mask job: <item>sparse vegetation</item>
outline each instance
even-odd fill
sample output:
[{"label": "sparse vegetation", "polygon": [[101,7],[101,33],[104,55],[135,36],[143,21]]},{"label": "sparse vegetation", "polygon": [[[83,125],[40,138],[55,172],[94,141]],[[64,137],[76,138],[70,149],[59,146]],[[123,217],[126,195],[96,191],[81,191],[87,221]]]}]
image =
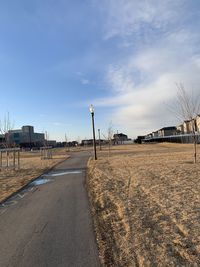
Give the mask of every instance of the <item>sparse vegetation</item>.
[{"label": "sparse vegetation", "polygon": [[186,90],[183,84],[176,84],[177,88],[177,94],[176,101],[174,106],[176,111],[175,113],[178,118],[185,121],[189,121],[191,126],[191,132],[193,136],[194,152],[194,163],[198,162],[197,161],[197,139],[196,135],[197,127],[195,119],[195,117],[199,115],[200,111],[200,95],[194,95],[192,91],[190,92],[186,91]]},{"label": "sparse vegetation", "polygon": [[8,148],[10,145],[9,135],[9,131],[11,131],[14,127],[14,122],[11,122],[10,116],[8,112],[4,117],[4,119],[2,120],[0,120],[0,134],[4,136],[5,137],[5,141],[1,143],[1,146],[5,147],[3,148]]},{"label": "sparse vegetation", "polygon": [[20,169],[18,170],[4,170],[0,171],[0,202],[2,201],[13,193],[15,192],[25,185],[33,179],[39,176],[50,168],[52,167],[59,162],[67,158],[67,155],[65,149],[55,149],[53,153],[53,158],[51,159],[45,160],[41,160],[41,156],[40,151],[28,152],[21,152],[20,163]]},{"label": "sparse vegetation", "polygon": [[191,160],[192,150],[192,144],[164,144],[151,144],[113,147],[111,157],[107,157],[107,152],[102,152],[97,161],[90,160],[88,168],[88,188],[94,215],[95,224],[102,262],[106,266],[200,266],[200,223],[199,219],[200,193],[200,164],[193,165]]}]

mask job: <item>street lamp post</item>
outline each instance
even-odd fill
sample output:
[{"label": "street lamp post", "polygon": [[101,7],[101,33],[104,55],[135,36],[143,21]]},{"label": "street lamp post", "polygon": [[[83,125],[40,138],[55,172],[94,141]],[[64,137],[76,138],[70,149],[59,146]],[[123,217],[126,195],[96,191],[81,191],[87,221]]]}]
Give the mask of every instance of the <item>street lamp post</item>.
[{"label": "street lamp post", "polygon": [[97,160],[96,145],[95,133],[94,118],[94,108],[92,104],[90,107],[90,112],[92,117],[92,121],[93,135],[93,144],[94,150],[95,160]]}]

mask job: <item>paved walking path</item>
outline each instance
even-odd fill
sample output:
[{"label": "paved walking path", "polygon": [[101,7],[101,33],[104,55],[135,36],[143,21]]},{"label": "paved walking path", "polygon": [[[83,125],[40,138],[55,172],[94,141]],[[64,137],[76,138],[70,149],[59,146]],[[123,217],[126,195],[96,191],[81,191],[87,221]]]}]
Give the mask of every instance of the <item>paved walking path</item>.
[{"label": "paved walking path", "polygon": [[[8,266],[13,267],[17,266],[22,267],[62,267],[70,267],[74,266],[79,267],[93,267],[100,266],[99,262],[97,249],[94,235],[87,194],[85,187],[85,170],[88,157],[88,152],[79,152],[73,154],[69,159],[60,164],[44,177],[49,183],[38,185],[33,184],[11,199],[7,201],[3,207],[0,207],[0,266],[4,267]],[[38,184],[42,182],[38,180]]]}]

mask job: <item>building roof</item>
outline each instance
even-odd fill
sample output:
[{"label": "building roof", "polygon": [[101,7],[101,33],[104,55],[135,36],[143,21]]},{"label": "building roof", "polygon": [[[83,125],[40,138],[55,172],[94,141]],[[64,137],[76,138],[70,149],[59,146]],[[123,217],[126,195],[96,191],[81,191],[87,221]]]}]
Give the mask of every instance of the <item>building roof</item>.
[{"label": "building roof", "polygon": [[19,133],[23,132],[22,129],[12,129],[14,130],[9,130],[9,133]]},{"label": "building roof", "polygon": [[120,133],[116,133],[118,134],[114,134],[114,136],[128,136],[126,134]]},{"label": "building roof", "polygon": [[176,126],[170,126],[168,127],[164,127],[159,130],[175,130],[176,128]]}]

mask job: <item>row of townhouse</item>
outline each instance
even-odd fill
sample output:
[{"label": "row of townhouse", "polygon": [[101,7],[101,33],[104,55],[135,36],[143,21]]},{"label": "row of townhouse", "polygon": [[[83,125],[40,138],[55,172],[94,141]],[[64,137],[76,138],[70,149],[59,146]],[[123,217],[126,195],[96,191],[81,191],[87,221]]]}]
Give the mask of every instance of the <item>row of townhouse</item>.
[{"label": "row of townhouse", "polygon": [[156,138],[167,136],[176,135],[177,133],[177,127],[175,126],[172,126],[168,127],[164,127],[158,130],[148,134],[145,137],[145,139]]},{"label": "row of townhouse", "polygon": [[[197,134],[199,140],[200,132],[200,115],[198,115],[193,119],[184,121],[181,125],[177,126],[164,127],[158,130],[148,134],[143,138],[145,142],[146,141],[161,141],[161,142],[165,140],[169,141],[171,140],[172,141],[179,142],[179,141],[187,143],[188,142],[192,142],[192,136],[194,132]],[[170,137],[171,139],[167,138]]]},{"label": "row of townhouse", "polygon": [[182,125],[177,126],[177,132],[181,134],[189,134],[194,132],[195,131],[196,133],[200,133],[200,115],[197,115],[194,119],[190,120],[188,120],[184,121]]}]

